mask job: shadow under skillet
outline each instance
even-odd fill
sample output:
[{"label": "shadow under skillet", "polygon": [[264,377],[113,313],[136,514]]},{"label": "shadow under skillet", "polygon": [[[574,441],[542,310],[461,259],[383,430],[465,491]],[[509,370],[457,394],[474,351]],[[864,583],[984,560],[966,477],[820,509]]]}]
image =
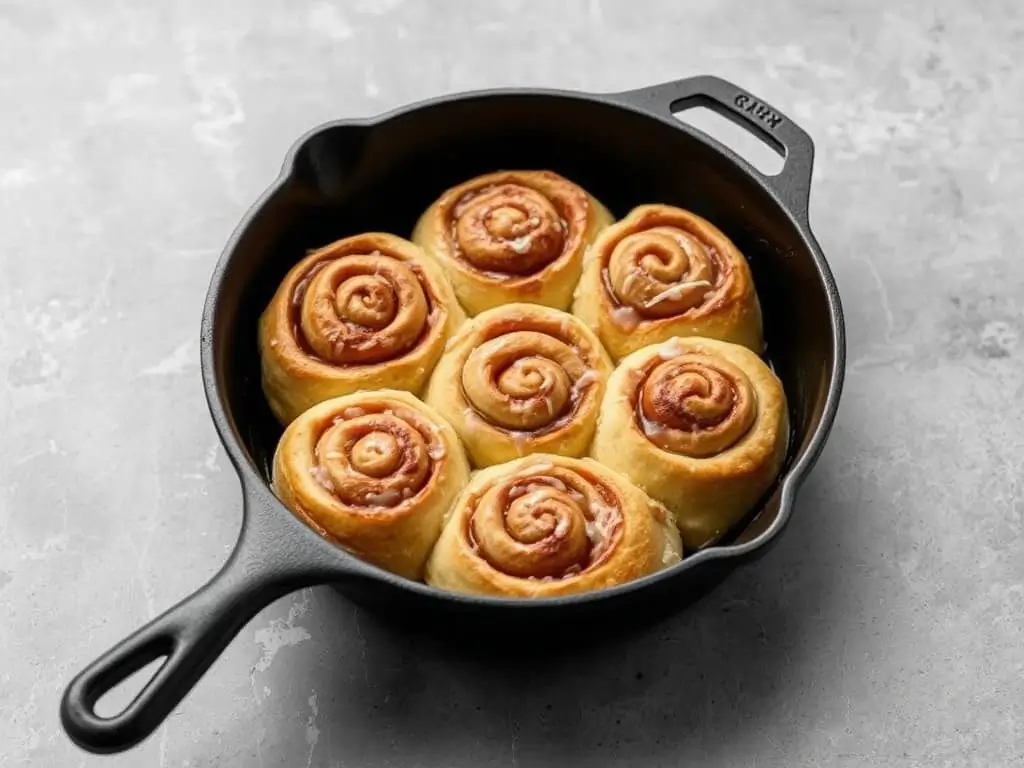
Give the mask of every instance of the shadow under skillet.
[{"label": "shadow under skillet", "polygon": [[[499,640],[448,633],[419,632],[363,610],[330,587],[315,590],[321,624],[314,653],[297,668],[281,669],[282,682],[296,689],[287,699],[298,702],[300,690],[317,692],[319,737],[314,764],[464,766],[680,765],[690,758],[706,766],[729,765],[738,752],[780,749],[771,743],[795,697],[819,696],[827,681],[812,679],[830,666],[820,664],[840,625],[844,602],[839,570],[849,517],[836,511],[834,471],[828,449],[798,496],[796,513],[785,538],[766,557],[740,569],[684,611],[642,628],[625,627],[598,637],[594,629],[569,642]],[[758,746],[737,744],[748,739],[757,740]],[[799,709],[817,708],[803,700]]]}]

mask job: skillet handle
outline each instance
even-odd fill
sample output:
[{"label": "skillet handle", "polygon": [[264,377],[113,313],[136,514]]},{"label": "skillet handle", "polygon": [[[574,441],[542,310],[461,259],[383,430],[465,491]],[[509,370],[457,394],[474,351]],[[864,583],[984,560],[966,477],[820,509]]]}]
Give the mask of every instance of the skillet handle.
[{"label": "skillet handle", "polygon": [[[290,524],[262,490],[256,494],[245,493],[244,525],[233,553],[219,572],[204,586],[106,652],[70,681],[62,699],[60,712],[63,729],[78,746],[90,752],[104,754],[127,750],[148,737],[180,702],[240,630],[262,608],[291,591],[330,579],[338,580],[338,564],[312,545],[297,527]],[[133,701],[122,711],[107,719],[94,712],[98,699],[151,662],[164,657],[164,662]]]},{"label": "skillet handle", "polygon": [[814,156],[814,144],[807,133],[775,107],[726,80],[711,75],[703,75],[616,94],[612,98],[659,116],[670,116],[688,107],[703,106],[730,120],[759,138],[785,158],[782,170],[776,175],[764,174],[723,144],[687,123],[686,128],[742,164],[746,170],[761,180],[799,220],[806,222]]}]

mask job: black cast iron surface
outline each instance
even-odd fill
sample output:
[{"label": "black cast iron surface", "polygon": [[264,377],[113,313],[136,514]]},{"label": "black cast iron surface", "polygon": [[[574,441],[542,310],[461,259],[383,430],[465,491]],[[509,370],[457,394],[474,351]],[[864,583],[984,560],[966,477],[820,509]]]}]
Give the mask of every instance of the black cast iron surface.
[{"label": "black cast iron surface", "polygon": [[[462,638],[570,640],[577,644],[594,622],[624,631],[677,609],[701,595],[736,566],[762,555],[789,523],[794,497],[822,448],[838,407],[846,357],[841,307],[832,276],[809,227],[807,211],[814,148],[808,136],[777,109],[732,84],[713,77],[699,77],[620,94],[593,95],[559,91],[499,90],[441,98],[363,121],[340,121],[319,127],[302,138],[288,155],[280,178],[246,216],[228,244],[212,278],[202,324],[202,369],[211,416],[240,478],[245,512],[240,538],[227,564],[209,583],[99,658],[69,684],[60,709],[67,735],[89,752],[116,752],[135,746],[158,726],[253,615],[277,597],[309,584],[332,583],[363,606],[400,619],[410,631],[449,629]],[[552,169],[584,186],[620,217],[637,203],[662,202],[689,208],[719,225],[749,258],[762,302],[769,355],[787,391],[793,428],[786,467],[771,494],[726,544],[692,555],[673,568],[614,589],[563,598],[531,601],[478,598],[450,594],[398,578],[349,556],[308,529],[275,500],[267,485],[270,462],[280,431],[260,393],[255,321],[289,266],[309,249],[358,231],[381,230],[408,236],[419,213],[445,188],[478,173],[510,167]],[[673,112],[694,105],[706,106],[746,127],[786,157],[779,175],[767,178],[717,142],[674,119]],[[160,657],[167,659],[138,696],[120,714],[104,719],[95,714],[96,699],[137,670]]]}]

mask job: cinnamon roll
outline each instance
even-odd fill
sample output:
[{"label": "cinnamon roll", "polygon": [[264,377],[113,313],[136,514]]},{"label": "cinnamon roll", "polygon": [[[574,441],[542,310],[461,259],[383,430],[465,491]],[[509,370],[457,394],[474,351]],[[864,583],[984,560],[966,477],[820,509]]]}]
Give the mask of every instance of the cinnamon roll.
[{"label": "cinnamon roll", "polygon": [[745,516],[773,484],[786,456],[789,433],[787,402],[781,383],[760,357],[743,346],[711,339],[675,337],[665,342],[643,348],[623,359],[609,380],[592,449],[593,458],[621,472],[673,512],[685,546],[692,550],[714,542]]},{"label": "cinnamon roll", "polygon": [[363,389],[386,387],[418,393],[426,382],[450,335],[465,318],[441,269],[411,242],[389,234],[366,233],[339,240],[309,254],[288,272],[260,319],[259,338],[263,389],[274,415],[284,425],[317,402]]},{"label": "cinnamon roll", "polygon": [[424,399],[450,422],[465,444],[474,466],[483,467],[535,453],[554,453],[570,456],[585,456],[591,442],[611,363],[597,339],[578,319],[566,313],[538,305],[519,303],[487,310],[466,323],[451,340],[426,389]]},{"label": "cinnamon roll", "polygon": [[411,238],[446,269],[460,303],[471,316],[493,307],[512,302],[529,302],[567,310],[581,272],[583,254],[596,235],[614,219],[605,207],[590,194],[567,179],[549,171],[504,171],[478,176],[446,191],[421,215]]},{"label": "cinnamon roll", "polygon": [[443,518],[468,481],[469,469],[465,453],[452,428],[433,410],[405,391],[382,390],[333,398],[310,408],[290,423],[280,439],[273,461],[272,488],[287,508],[320,533],[362,559],[410,579],[420,579],[425,562],[441,530]]},{"label": "cinnamon roll", "polygon": [[584,592],[615,586],[644,576],[679,561],[683,552],[669,512],[621,475],[591,460],[540,454],[478,471],[455,504],[426,566],[426,583],[456,592],[482,595],[537,598]]},{"label": "cinnamon roll", "polygon": [[637,206],[623,219],[602,231],[589,251],[573,305],[573,312],[594,331],[616,361],[637,349],[678,336],[702,336],[741,344],[760,354],[763,348],[762,314],[751,271],[743,255],[723,232],[702,217],[680,208],[660,204]]}]

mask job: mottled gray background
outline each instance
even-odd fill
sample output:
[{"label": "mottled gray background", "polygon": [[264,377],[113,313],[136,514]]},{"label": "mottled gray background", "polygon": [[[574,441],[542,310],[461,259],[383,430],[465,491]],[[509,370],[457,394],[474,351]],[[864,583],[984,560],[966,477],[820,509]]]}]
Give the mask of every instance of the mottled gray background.
[{"label": "mottled gray background", "polygon": [[[919,3],[908,0],[752,2],[345,2],[14,2],[0,1],[0,550],[0,764],[15,766],[431,766],[698,765],[715,768],[1012,766],[1024,762],[1024,563],[1022,532],[1024,261],[1024,11],[1019,0]],[[442,92],[514,84],[617,91],[706,71],[725,76],[776,104],[807,128],[818,145],[811,222],[837,273],[848,316],[851,366],[836,428],[782,542],[760,563],[737,574],[700,605],[629,642],[546,665],[532,678],[521,665],[498,669],[399,635],[327,590],[313,589],[282,600],[253,620],[160,731],[132,753],[102,760],[80,753],[61,734],[56,715],[62,687],[87,661],[208,579],[225,558],[239,524],[239,489],[207,416],[197,362],[198,317],[214,261],[239,216],[272,178],[296,135],[324,119],[367,115]]]}]

